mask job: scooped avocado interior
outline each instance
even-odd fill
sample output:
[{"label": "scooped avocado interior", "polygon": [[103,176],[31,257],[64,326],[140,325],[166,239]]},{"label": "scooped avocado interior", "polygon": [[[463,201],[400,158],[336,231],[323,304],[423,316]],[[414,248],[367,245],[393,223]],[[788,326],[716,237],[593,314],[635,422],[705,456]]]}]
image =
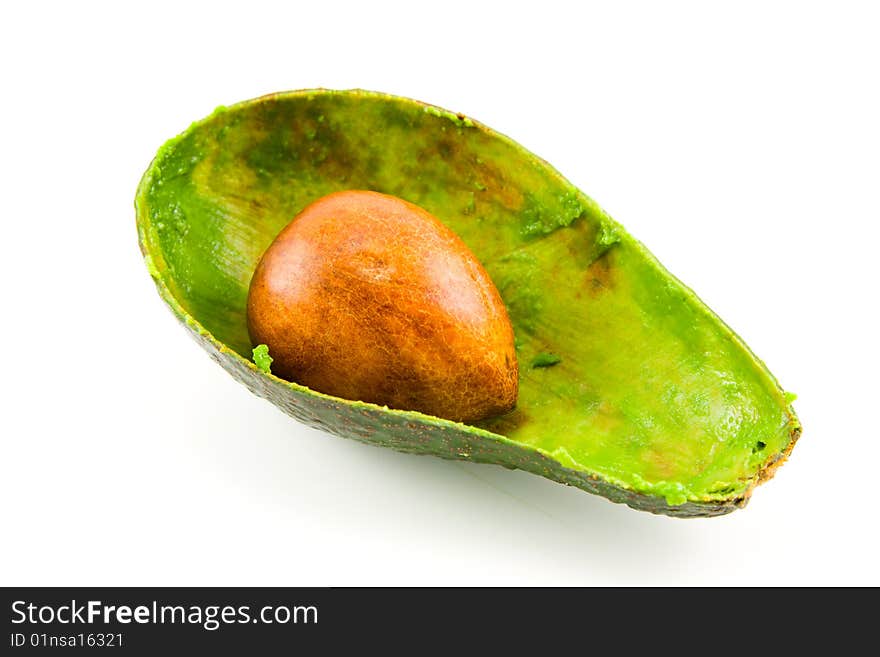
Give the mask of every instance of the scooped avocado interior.
[{"label": "scooped avocado interior", "polygon": [[733,499],[746,493],[765,467],[784,453],[799,425],[780,386],[738,337],[598,206],[545,163],[510,140],[463,117],[414,102],[366,92],[319,92],[278,95],[218,111],[163,147],[140,194],[150,213],[142,240],[173,295],[192,320],[247,360],[252,352],[244,316],[248,285],[259,258],[278,232],[306,205],[325,194],[344,189],[374,190],[403,198],[430,211],[460,236],[486,268],[506,303],[515,333],[521,387],[515,412],[480,423],[480,427],[536,450],[564,465],[631,491],[665,498],[667,505]]}]

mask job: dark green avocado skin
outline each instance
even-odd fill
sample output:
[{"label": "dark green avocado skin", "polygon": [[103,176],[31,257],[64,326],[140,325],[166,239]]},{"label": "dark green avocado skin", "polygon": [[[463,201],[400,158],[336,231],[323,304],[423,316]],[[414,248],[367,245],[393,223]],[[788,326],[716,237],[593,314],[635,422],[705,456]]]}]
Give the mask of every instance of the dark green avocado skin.
[{"label": "dark green avocado skin", "polygon": [[[787,396],[764,365],[724,323],[603,210],[546,163],[511,140],[462,115],[411,100],[365,91],[308,90],[275,94],[216,111],[164,145],[142,178],[135,201],[139,242],[146,265],[163,300],[209,355],[238,381],[297,420],[336,435],[403,452],[517,468],[644,511],[678,517],[715,517],[745,506],[755,486],[769,478],[790,453],[802,429]],[[341,189],[368,189],[398,196],[427,209],[456,232],[487,268],[508,309],[516,336],[520,389],[515,412],[472,426],[422,414],[328,396],[264,372],[253,363],[245,319],[246,292],[257,261],[279,231],[311,201]]]},{"label": "dark green avocado skin", "polygon": [[406,453],[437,456],[446,459],[499,465],[511,469],[520,469],[566,485],[573,486],[635,509],[676,517],[689,518],[720,516],[745,506],[749,498],[732,500],[723,504],[693,503],[671,506],[662,497],[645,495],[622,489],[581,472],[568,468],[543,455],[507,442],[496,441],[489,437],[473,435],[445,422],[415,421],[384,411],[379,407],[354,408],[349,404],[326,397],[314,397],[304,403],[302,398],[291,394],[287,385],[274,377],[254,376],[254,370],[231,353],[220,351],[207,339],[194,330],[195,338],[214,360],[255,395],[267,400],[295,419],[311,427],[342,437]]}]

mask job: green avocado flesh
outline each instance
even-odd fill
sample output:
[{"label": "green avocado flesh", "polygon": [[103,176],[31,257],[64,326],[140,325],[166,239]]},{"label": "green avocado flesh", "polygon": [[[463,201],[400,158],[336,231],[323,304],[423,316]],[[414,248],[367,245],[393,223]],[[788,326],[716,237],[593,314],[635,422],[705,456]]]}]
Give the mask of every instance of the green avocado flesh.
[{"label": "green avocado flesh", "polygon": [[[720,515],[745,504],[754,485],[768,477],[796,441],[801,428],[783,389],[740,339],[638,242],[550,166],[509,139],[465,117],[410,100],[370,92],[317,90],[276,94],[218,110],[164,145],[143,178],[135,201],[140,242],[150,272],[166,302],[220,364],[253,391],[302,421],[336,434],[400,450],[520,468],[648,511],[683,516]],[[257,262],[279,231],[305,206],[325,194],[346,189],[373,190],[397,196],[427,209],[457,233],[485,266],[507,306],[515,332],[520,382],[517,408],[512,413],[471,426],[420,414],[335,398],[270,375],[268,353],[252,351],[244,316],[248,286]]]}]

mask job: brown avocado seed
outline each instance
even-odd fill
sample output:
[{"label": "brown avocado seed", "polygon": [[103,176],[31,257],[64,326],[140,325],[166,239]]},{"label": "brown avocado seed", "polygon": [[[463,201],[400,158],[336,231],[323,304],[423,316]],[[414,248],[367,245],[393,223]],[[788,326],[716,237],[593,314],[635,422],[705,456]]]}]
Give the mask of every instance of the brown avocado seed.
[{"label": "brown avocado seed", "polygon": [[283,230],[265,252],[251,280],[247,306],[248,329],[253,344],[266,344],[273,359],[273,374],[330,395],[424,413],[462,422],[472,422],[512,410],[518,394],[518,372],[512,327],[501,297],[484,268],[461,239],[426,210],[396,197],[368,191],[342,191],[325,196],[310,204]]}]

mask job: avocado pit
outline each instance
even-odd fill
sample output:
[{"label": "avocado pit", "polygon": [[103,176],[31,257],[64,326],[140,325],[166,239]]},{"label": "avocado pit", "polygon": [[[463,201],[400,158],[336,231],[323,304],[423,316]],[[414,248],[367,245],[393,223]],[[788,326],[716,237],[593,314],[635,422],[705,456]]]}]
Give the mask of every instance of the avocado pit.
[{"label": "avocado pit", "polygon": [[507,412],[517,404],[518,374],[513,331],[504,303],[488,274],[463,241],[429,212],[400,198],[369,191],[343,191],[324,196],[305,208],[274,240],[259,262],[250,285],[247,303],[248,330],[253,344],[267,344],[274,374],[330,395],[424,413],[461,422],[472,422]]}]

